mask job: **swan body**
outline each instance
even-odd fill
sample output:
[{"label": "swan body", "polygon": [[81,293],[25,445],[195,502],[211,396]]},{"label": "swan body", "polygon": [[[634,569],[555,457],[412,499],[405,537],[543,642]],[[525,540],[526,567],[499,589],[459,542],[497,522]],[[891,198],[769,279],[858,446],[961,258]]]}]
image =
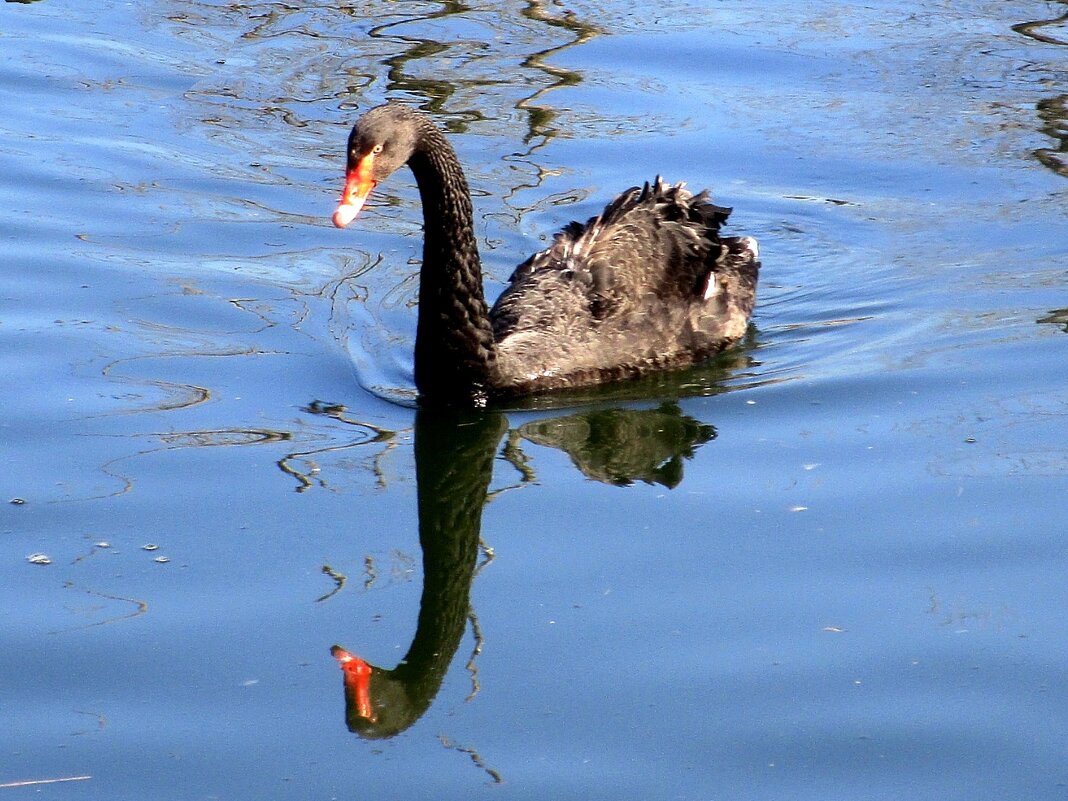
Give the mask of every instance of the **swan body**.
[{"label": "swan body", "polygon": [[745,333],[755,299],[759,260],[756,241],[750,237],[719,237],[719,230],[732,210],[712,204],[707,193],[691,194],[682,184],[668,185],[659,180],[626,190],[586,224],[571,223],[556,235],[551,245],[520,264],[492,309],[485,301],[468,185],[451,145],[426,116],[400,104],[390,103],[367,111],[355,124],[348,142],[346,186],[332,221],[343,228],[357,216],[372,188],[405,163],[411,168],[419,188],[424,214],[424,244],[415,353],[415,379],[422,403],[484,405],[487,401],[630,378],[653,371],[693,365],[736,343]]}]

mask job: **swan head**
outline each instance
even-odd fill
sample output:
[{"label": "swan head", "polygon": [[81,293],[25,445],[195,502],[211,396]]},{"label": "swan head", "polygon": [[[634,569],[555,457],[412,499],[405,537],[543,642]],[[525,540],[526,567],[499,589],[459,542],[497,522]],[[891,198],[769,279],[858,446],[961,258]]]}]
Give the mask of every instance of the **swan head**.
[{"label": "swan head", "polygon": [[367,111],[355,124],[348,138],[346,181],[340,202],[333,216],[333,223],[343,229],[358,215],[368,196],[375,186],[407,162],[417,147],[421,133],[420,116],[408,107],[394,103],[388,103]]}]

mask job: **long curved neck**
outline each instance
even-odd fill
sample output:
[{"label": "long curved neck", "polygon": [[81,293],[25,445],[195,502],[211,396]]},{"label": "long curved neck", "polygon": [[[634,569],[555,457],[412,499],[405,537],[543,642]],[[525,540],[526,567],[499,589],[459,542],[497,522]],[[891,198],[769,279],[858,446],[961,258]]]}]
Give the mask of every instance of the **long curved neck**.
[{"label": "long curved neck", "polygon": [[496,352],[483,289],[479,255],[473,229],[471,199],[464,174],[453,149],[437,128],[428,123],[421,132],[418,146],[408,162],[419,186],[424,216],[424,249],[420,280],[419,309],[415,353],[415,381],[421,397],[432,401],[467,404],[484,400],[496,377]]}]

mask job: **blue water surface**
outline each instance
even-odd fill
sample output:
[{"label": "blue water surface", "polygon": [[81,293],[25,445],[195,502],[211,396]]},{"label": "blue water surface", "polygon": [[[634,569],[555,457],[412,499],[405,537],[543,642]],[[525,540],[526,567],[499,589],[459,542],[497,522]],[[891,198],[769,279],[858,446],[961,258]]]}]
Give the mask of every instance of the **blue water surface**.
[{"label": "blue water surface", "polygon": [[[1068,512],[1068,7],[1064,2],[816,3],[443,2],[63,4],[49,0],[0,6],[0,363],[4,470],[0,483],[0,795],[54,799],[945,799],[1065,798],[1068,731],[1065,517]],[[329,225],[343,178],[345,136],[359,111],[391,97],[422,106],[450,133],[472,186],[489,295],[562,224],[593,215],[618,191],[662,173],[735,208],[731,230],[758,238],[764,266],[751,336],[737,350],[689,373],[457,419],[415,412],[411,374],[422,219],[412,176],[399,172],[346,232]],[[335,642],[374,665],[372,719],[363,715],[329,650]]]}]

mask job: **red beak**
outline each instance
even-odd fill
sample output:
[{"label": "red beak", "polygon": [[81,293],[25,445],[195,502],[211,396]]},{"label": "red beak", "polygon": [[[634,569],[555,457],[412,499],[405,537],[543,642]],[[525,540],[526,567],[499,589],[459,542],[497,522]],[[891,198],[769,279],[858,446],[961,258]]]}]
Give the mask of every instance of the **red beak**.
[{"label": "red beak", "polygon": [[332,218],[334,224],[339,228],[344,228],[356,218],[363,206],[368,196],[377,183],[373,178],[373,168],[374,154],[368,153],[357,162],[355,168],[349,170],[346,176],[346,182],[340,202],[335,211]]},{"label": "red beak", "polygon": [[373,669],[368,663],[335,644],[330,650],[338,662],[344,673],[344,682],[346,686],[354,695],[357,716],[373,722],[376,720],[370,694],[370,681]]}]

